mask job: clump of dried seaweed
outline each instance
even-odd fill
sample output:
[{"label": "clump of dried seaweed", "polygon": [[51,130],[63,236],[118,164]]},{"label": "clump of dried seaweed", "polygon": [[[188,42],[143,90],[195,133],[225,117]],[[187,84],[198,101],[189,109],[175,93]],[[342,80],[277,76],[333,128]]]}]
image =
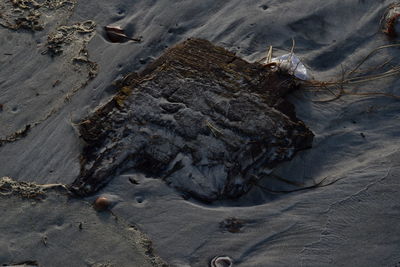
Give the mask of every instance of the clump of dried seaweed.
[{"label": "clump of dried seaweed", "polygon": [[19,182],[15,181],[8,177],[2,177],[4,178],[0,178],[0,195],[8,195],[13,194],[21,196],[23,198],[36,199],[40,199],[44,198],[45,194],[42,187],[39,186],[33,183]]},{"label": "clump of dried seaweed", "polygon": [[[58,105],[54,106],[42,117],[25,125],[22,129],[16,131],[0,139],[0,146],[9,143],[14,142],[26,136],[30,130],[40,124],[59,111],[73,96],[77,92],[88,84],[98,74],[98,65],[89,59],[89,54],[86,48],[88,42],[92,39],[95,34],[96,22],[89,20],[88,21],[80,22],[70,25],[65,25],[57,27],[55,31],[50,33],[47,40],[46,49],[42,53],[43,55],[47,54],[54,57],[62,55],[61,60],[65,61],[65,70],[52,85],[53,88],[59,85],[67,75],[76,77],[75,82],[65,94],[62,90],[64,96],[58,101]],[[63,7],[66,1],[61,2],[57,5],[50,5],[51,1],[40,5],[41,8],[44,4],[48,9],[55,9]],[[18,6],[24,7],[27,3],[19,1]]]},{"label": "clump of dried seaweed", "polygon": [[[0,25],[9,29],[14,30],[23,29],[33,31],[39,31],[43,30],[46,24],[50,23],[54,20],[61,22],[66,13],[71,12],[76,3],[76,0],[47,0],[40,3],[34,0],[7,0],[0,2],[0,10],[2,10],[0,17]],[[49,16],[50,13],[58,13],[62,16]]]},{"label": "clump of dried seaweed", "polygon": [[6,138],[0,139],[0,147],[5,144],[8,143],[14,142],[26,136],[30,130],[32,125],[28,124],[23,129],[19,130],[8,136]]},{"label": "clump of dried seaweed", "polygon": [[[94,21],[89,20],[81,23],[76,23],[67,27],[66,25],[58,27],[56,31],[48,35],[47,46],[47,52],[52,56],[61,54],[64,46],[70,46],[73,44],[81,46],[86,46],[85,39],[90,39],[92,33],[94,32],[96,25]],[[76,44],[79,40],[83,40],[81,44]],[[89,36],[85,37],[85,35],[86,34]]]},{"label": "clump of dried seaweed", "polygon": [[2,177],[0,180],[0,196],[15,195],[28,199],[41,200],[46,197],[46,190],[51,189],[61,189],[68,193],[67,189],[64,185],[60,184],[47,184],[41,185],[34,183],[16,181],[9,177]]}]

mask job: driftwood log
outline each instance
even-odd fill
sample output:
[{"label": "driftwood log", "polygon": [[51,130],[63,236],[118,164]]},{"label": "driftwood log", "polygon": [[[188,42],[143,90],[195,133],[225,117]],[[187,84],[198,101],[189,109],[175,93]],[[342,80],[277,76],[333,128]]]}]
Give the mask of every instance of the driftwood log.
[{"label": "driftwood log", "polygon": [[238,197],[248,191],[253,181],[270,172],[279,162],[291,159],[297,151],[311,147],[313,134],[295,115],[294,106],[283,98],[297,87],[295,79],[283,71],[256,63],[248,63],[230,52],[207,41],[198,39],[190,39],[169,49],[158,59],[151,63],[141,74],[131,73],[121,84],[121,90],[111,100],[80,123],[80,133],[86,145],[81,157],[81,169],[80,174],[71,186],[74,191],[82,195],[93,193],[117,175],[128,170],[162,179],[171,186],[192,197],[206,201]]}]

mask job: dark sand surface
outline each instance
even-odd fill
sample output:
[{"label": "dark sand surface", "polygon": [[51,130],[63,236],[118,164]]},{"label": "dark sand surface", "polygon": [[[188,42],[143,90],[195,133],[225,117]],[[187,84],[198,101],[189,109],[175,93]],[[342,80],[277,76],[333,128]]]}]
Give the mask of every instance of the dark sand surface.
[{"label": "dark sand surface", "polygon": [[38,266],[136,266],[162,266],[161,260],[152,256],[151,250],[151,241],[141,233],[133,226],[128,224],[114,215],[106,212],[98,213],[87,202],[70,198],[64,188],[58,185],[44,187],[27,184],[19,184],[9,178],[5,177],[0,180],[0,209],[2,216],[0,223],[1,238],[0,245],[0,260],[2,264],[10,265],[18,263],[36,262]]},{"label": "dark sand surface", "polygon": [[[274,170],[275,174],[303,186],[310,186],[326,178],[326,182],[339,180],[328,186],[288,193],[274,194],[256,187],[239,199],[208,204],[183,199],[181,195],[162,181],[132,171],[123,173],[98,192],[116,201],[111,212],[125,223],[118,224],[109,213],[97,215],[88,204],[97,196],[92,196],[82,201],[69,201],[59,192],[53,193],[42,203],[32,204],[32,200],[23,200],[18,196],[1,196],[2,218],[0,222],[0,265],[34,259],[43,262],[42,266],[84,266],[107,262],[113,266],[144,266],[145,255],[131,239],[125,239],[129,225],[135,225],[152,240],[155,253],[173,266],[206,266],[215,255],[226,255],[232,258],[235,266],[398,266],[400,262],[400,201],[398,194],[400,187],[399,101],[390,97],[346,95],[332,102],[318,103],[311,101],[315,96],[300,90],[289,98],[296,107],[297,116],[315,133],[313,148],[298,153],[291,161],[281,164]],[[71,184],[80,172],[79,158],[83,145],[75,125],[117,92],[112,83],[129,72],[141,70],[169,47],[190,37],[202,38],[224,47],[251,62],[261,59],[270,45],[274,46],[274,56],[285,54],[292,47],[292,39],[296,41],[295,52],[307,66],[314,78],[319,80],[340,79],[342,68],[348,71],[376,47],[393,43],[380,31],[379,22],[385,10],[393,1],[362,0],[222,1],[168,1],[89,0],[77,2],[74,11],[38,10],[46,14],[43,31],[13,30],[0,26],[0,102],[3,106],[0,116],[0,140],[14,139],[13,132],[24,130],[28,124],[34,126],[24,137],[13,142],[2,142],[0,149],[0,177],[9,176],[16,180],[45,184],[54,183]],[[81,34],[70,31],[71,43],[61,55],[52,57],[44,53],[48,36],[61,25],[74,25],[88,20],[96,22],[96,30]],[[129,36],[143,36],[143,43],[111,43],[105,38],[103,27],[110,24],[122,26]],[[399,81],[394,77],[360,85],[358,90],[377,91],[399,95]],[[400,55],[399,48],[383,49],[362,67],[367,68]],[[270,177],[261,181],[260,186],[279,191],[300,188]],[[240,219],[244,224],[239,232],[233,233],[220,228],[220,222],[232,217]],[[75,226],[77,219],[86,221],[90,227],[84,236]],[[8,14],[9,0],[0,0],[0,12]],[[34,224],[22,220],[23,216],[32,216]],[[40,241],[44,234],[48,236],[48,247]],[[99,248],[97,242],[107,241],[107,246]],[[85,47],[88,52],[88,57],[79,52]],[[140,183],[135,185],[128,181],[132,177]],[[76,57],[80,58],[79,65],[73,64]],[[103,237],[99,237],[99,232],[108,233]]]}]

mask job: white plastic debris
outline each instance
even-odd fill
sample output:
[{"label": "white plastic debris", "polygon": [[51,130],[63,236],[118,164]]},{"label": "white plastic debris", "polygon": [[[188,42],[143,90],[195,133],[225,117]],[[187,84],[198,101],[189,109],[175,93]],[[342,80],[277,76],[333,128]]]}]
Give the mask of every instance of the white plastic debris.
[{"label": "white plastic debris", "polygon": [[233,266],[233,262],[231,258],[227,256],[217,256],[213,258],[211,262],[211,267],[231,267]]},{"label": "white plastic debris", "polygon": [[265,64],[272,63],[277,63],[278,67],[281,69],[288,70],[289,74],[293,75],[297,78],[303,80],[309,80],[310,78],[307,72],[307,70],[303,63],[301,63],[300,59],[292,53],[288,53],[278,57],[272,58],[270,62],[265,62]]}]

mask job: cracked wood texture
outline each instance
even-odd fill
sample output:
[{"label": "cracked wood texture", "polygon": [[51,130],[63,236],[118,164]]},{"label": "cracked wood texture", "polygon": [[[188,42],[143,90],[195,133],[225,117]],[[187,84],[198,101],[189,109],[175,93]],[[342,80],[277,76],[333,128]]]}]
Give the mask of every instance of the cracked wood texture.
[{"label": "cracked wood texture", "polygon": [[188,196],[205,201],[239,197],[249,190],[254,181],[269,173],[273,167],[280,162],[291,159],[297,151],[311,147],[313,134],[295,115],[294,106],[283,98],[297,87],[293,77],[275,68],[247,62],[241,59],[234,54],[205,40],[197,39],[190,39],[169,49],[158,59],[152,63],[140,74],[133,73],[127,76],[121,84],[121,90],[111,100],[80,123],[80,134],[86,144],[81,157],[81,172],[70,188],[79,194],[85,195],[95,192],[117,175],[126,171],[140,172],[152,177],[163,179],[168,184]]}]

